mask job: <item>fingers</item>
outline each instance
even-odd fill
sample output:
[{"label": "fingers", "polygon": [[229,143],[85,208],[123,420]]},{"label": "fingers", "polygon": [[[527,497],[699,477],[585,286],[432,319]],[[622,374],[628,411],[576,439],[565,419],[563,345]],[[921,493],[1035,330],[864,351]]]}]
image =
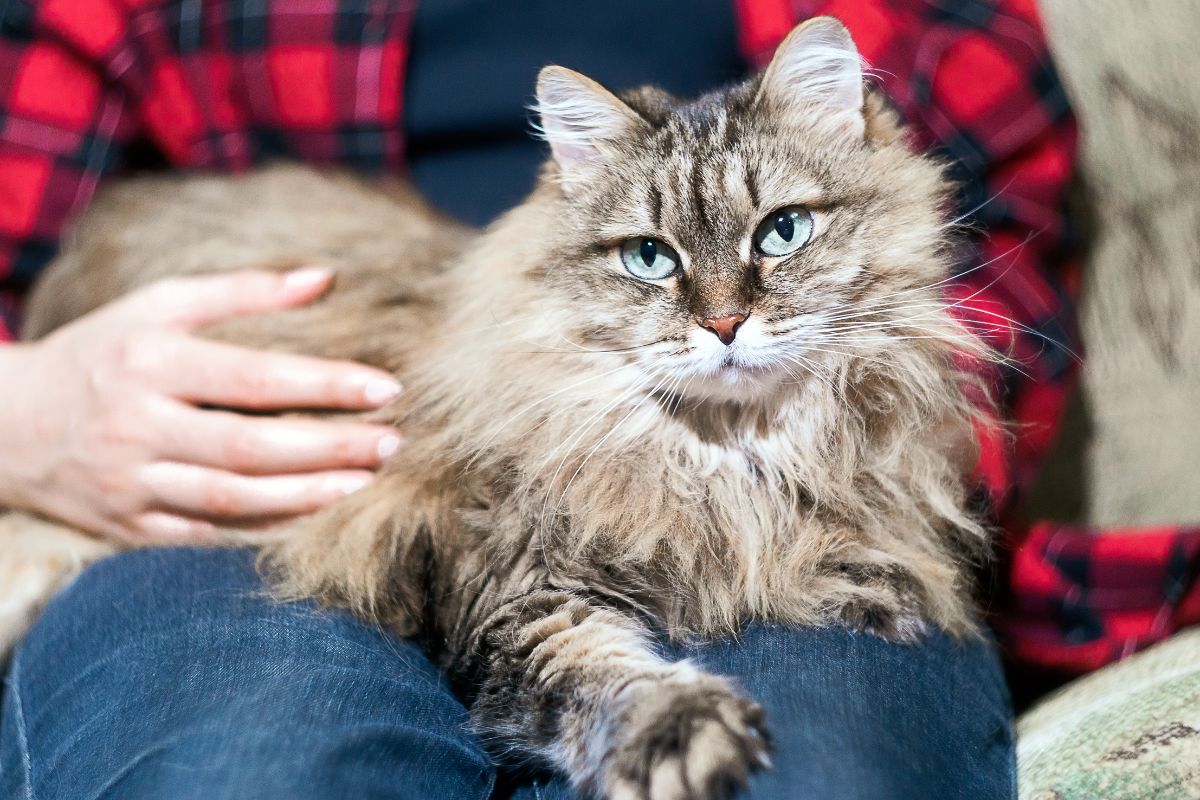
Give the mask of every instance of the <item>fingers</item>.
[{"label": "fingers", "polygon": [[363,471],[334,471],[297,475],[249,477],[196,465],[157,461],[140,469],[140,482],[156,499],[156,504],[172,515],[213,520],[241,520],[259,518],[293,516],[312,512],[367,485],[373,478],[372,473]]},{"label": "fingers", "polygon": [[193,519],[167,513],[154,511],[141,514],[135,519],[133,524],[136,540],[165,544],[200,544],[209,541],[217,530],[215,525],[205,520]]},{"label": "fingers", "polygon": [[288,524],[291,518],[264,518],[247,521],[231,520],[219,526],[210,521],[182,516],[166,512],[150,511],[136,517],[129,528],[121,527],[113,532],[114,537],[137,543],[167,545],[202,545],[228,541],[231,531],[265,537],[276,533]]},{"label": "fingers", "polygon": [[318,267],[309,267],[285,273],[247,271],[166,279],[137,290],[118,302],[121,311],[143,319],[177,325],[190,329],[231,317],[283,309],[309,302],[322,294],[330,285],[333,275],[331,270]]},{"label": "fingers", "polygon": [[344,422],[252,417],[226,412],[202,411],[180,403],[169,403],[164,407],[158,423],[164,434],[159,456],[165,460],[207,466],[245,475],[260,475],[315,472],[351,468],[373,469],[399,448],[401,441],[396,431],[390,427]]},{"label": "fingers", "polygon": [[314,408],[357,410],[376,408],[393,399],[402,389],[394,378],[385,372],[353,363],[245,349],[225,344],[184,337],[179,337],[172,347],[169,359],[176,367],[164,371],[159,382],[162,391],[187,401],[236,408],[263,410]]}]

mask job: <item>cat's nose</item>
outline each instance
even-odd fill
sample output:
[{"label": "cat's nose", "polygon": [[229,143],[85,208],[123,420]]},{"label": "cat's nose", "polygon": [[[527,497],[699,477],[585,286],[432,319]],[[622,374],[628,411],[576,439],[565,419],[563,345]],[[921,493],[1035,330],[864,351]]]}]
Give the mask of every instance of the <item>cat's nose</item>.
[{"label": "cat's nose", "polygon": [[721,316],[713,317],[706,317],[699,320],[700,325],[717,336],[722,343],[728,346],[733,343],[738,329],[746,319],[748,315],[741,313],[732,313]]}]

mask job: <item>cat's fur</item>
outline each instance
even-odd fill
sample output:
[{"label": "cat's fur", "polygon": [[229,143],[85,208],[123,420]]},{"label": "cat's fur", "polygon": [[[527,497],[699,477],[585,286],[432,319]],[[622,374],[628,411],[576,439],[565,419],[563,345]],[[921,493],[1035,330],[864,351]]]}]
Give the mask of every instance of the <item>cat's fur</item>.
[{"label": "cat's fur", "polygon": [[[720,798],[767,759],[762,713],[725,680],[656,656],[651,633],[720,635],[753,618],[798,625],[850,624],[909,640],[930,623],[960,635],[972,631],[964,567],[982,552],[984,532],[968,512],[961,455],[953,452],[973,416],[955,353],[981,351],[940,300],[950,258],[945,217],[949,191],[941,164],[910,152],[894,114],[864,88],[857,53],[840,23],[824,17],[793,31],[764,75],[689,103],[646,88],[617,99],[583,77],[555,67],[542,72],[538,95],[543,130],[555,153],[532,196],[484,232],[467,231],[421,207],[406,191],[283,165],[240,177],[147,178],[112,188],[97,201],[39,287],[29,314],[35,336],[143,283],[169,275],[316,261],[337,269],[336,288],[313,306],[221,324],[207,334],[241,344],[364,361],[397,372],[407,390],[381,417],[399,424],[408,441],[369,487],[300,522],[263,550],[263,563],[284,596],[314,596],[426,641],[471,704],[473,723],[499,754],[561,768],[586,792],[612,798]],[[794,256],[772,260],[751,253],[750,236],[765,215],[796,203],[817,209],[818,235]],[[683,254],[684,275],[652,284],[629,276],[616,253],[622,239],[658,235]],[[737,310],[750,314],[730,348],[696,321]]]}]

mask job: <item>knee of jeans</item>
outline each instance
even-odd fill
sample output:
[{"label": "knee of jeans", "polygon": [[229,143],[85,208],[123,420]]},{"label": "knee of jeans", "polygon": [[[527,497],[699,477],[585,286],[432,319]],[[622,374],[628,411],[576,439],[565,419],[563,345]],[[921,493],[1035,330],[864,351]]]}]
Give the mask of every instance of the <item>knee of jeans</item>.
[{"label": "knee of jeans", "polygon": [[55,649],[81,662],[118,657],[129,663],[158,663],[160,668],[147,678],[156,680],[163,675],[200,675],[206,668],[237,669],[244,683],[253,684],[260,671],[265,678],[285,667],[296,669],[385,668],[406,657],[423,673],[435,674],[417,647],[339,610],[320,611],[309,602],[276,602],[256,572],[253,552],[212,548],[161,548],[127,552],[91,565],[51,603],[22,647],[48,653]]},{"label": "knee of jeans", "polygon": [[93,564],[52,600],[20,645],[16,656],[28,674],[25,681],[32,689],[72,680],[84,674],[109,676],[114,681],[123,669],[174,697],[187,692],[181,681],[214,669],[239,668],[246,682],[253,683],[257,672],[269,673],[273,659],[293,658],[299,664],[307,650],[315,667],[320,647],[310,641],[338,644],[340,638],[377,638],[383,634],[363,626],[358,631],[344,615],[317,616],[307,604],[278,605],[271,602],[256,574],[253,555],[246,551],[191,548],[166,548],[125,552]]},{"label": "knee of jeans", "polygon": [[[775,736],[777,773],[762,779],[762,787],[808,781],[814,796],[841,798],[943,797],[948,798],[1005,798],[1011,796],[1013,750],[1009,699],[994,648],[988,640],[957,640],[935,630],[919,643],[901,644],[842,628],[792,629],[774,626],[750,626],[739,642],[702,649],[697,657],[710,669],[730,675],[767,708],[767,724]],[[762,797],[788,796],[767,791]]]},{"label": "knee of jeans", "polygon": [[255,572],[253,555],[249,551],[212,548],[155,548],[128,551],[103,559],[88,567],[50,601],[37,625],[69,626],[81,629],[94,625],[117,625],[146,617],[148,608],[160,616],[194,611],[197,594],[203,594],[208,602],[222,595],[261,592],[262,586]]},{"label": "knee of jeans", "polygon": [[147,631],[149,627],[163,628],[206,613],[223,614],[223,608],[253,596],[266,598],[264,588],[255,571],[253,553],[225,548],[178,547],[140,549],[114,555],[91,565],[49,602],[25,639],[26,644],[42,639],[65,639],[75,645],[93,639]]},{"label": "knee of jeans", "polygon": [[993,640],[987,636],[959,639],[933,628],[920,641],[900,644],[869,633],[839,627],[793,628],[777,625],[750,624],[737,640],[726,640],[681,653],[710,669],[769,688],[794,689],[796,678],[836,687],[852,686],[863,695],[894,696],[899,686],[911,693],[914,683],[932,694],[951,686],[960,692],[985,694],[988,704],[1007,711],[1009,704],[1007,686]]}]

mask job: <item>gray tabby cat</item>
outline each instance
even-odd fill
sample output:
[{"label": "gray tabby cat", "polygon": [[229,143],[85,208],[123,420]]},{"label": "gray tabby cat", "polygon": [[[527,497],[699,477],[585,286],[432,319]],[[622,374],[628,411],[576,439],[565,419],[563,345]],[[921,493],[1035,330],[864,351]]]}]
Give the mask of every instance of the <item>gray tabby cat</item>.
[{"label": "gray tabby cat", "polygon": [[[469,703],[475,727],[500,756],[557,768],[587,795],[628,800],[726,797],[769,759],[762,711],[726,680],[658,656],[653,637],[729,634],[748,618],[797,625],[851,624],[897,639],[917,639],[927,624],[964,636],[973,632],[964,566],[983,553],[985,534],[968,512],[963,463],[970,457],[971,387],[955,358],[984,350],[953,318],[939,293],[950,263],[945,214],[950,190],[941,164],[911,152],[895,115],[864,86],[859,55],[841,23],[819,17],[794,30],[761,76],[686,103],[650,87],[617,97],[584,76],[552,66],[538,76],[538,111],[552,154],[531,197],[484,232],[469,231],[426,210],[409,191],[283,165],[240,177],[152,177],[112,188],[98,200],[36,292],[29,323],[35,337],[153,278],[251,265],[329,264],[339,272],[335,290],[311,307],[224,323],[206,334],[247,345],[364,361],[397,372],[408,391],[379,417],[400,426],[409,441],[369,487],[295,524],[262,549],[262,562],[283,597],[311,597],[353,610],[406,636],[422,636]],[[20,563],[22,550],[61,541],[61,570],[46,570],[42,595],[95,555],[96,542],[12,513],[0,522],[6,559]]]}]

